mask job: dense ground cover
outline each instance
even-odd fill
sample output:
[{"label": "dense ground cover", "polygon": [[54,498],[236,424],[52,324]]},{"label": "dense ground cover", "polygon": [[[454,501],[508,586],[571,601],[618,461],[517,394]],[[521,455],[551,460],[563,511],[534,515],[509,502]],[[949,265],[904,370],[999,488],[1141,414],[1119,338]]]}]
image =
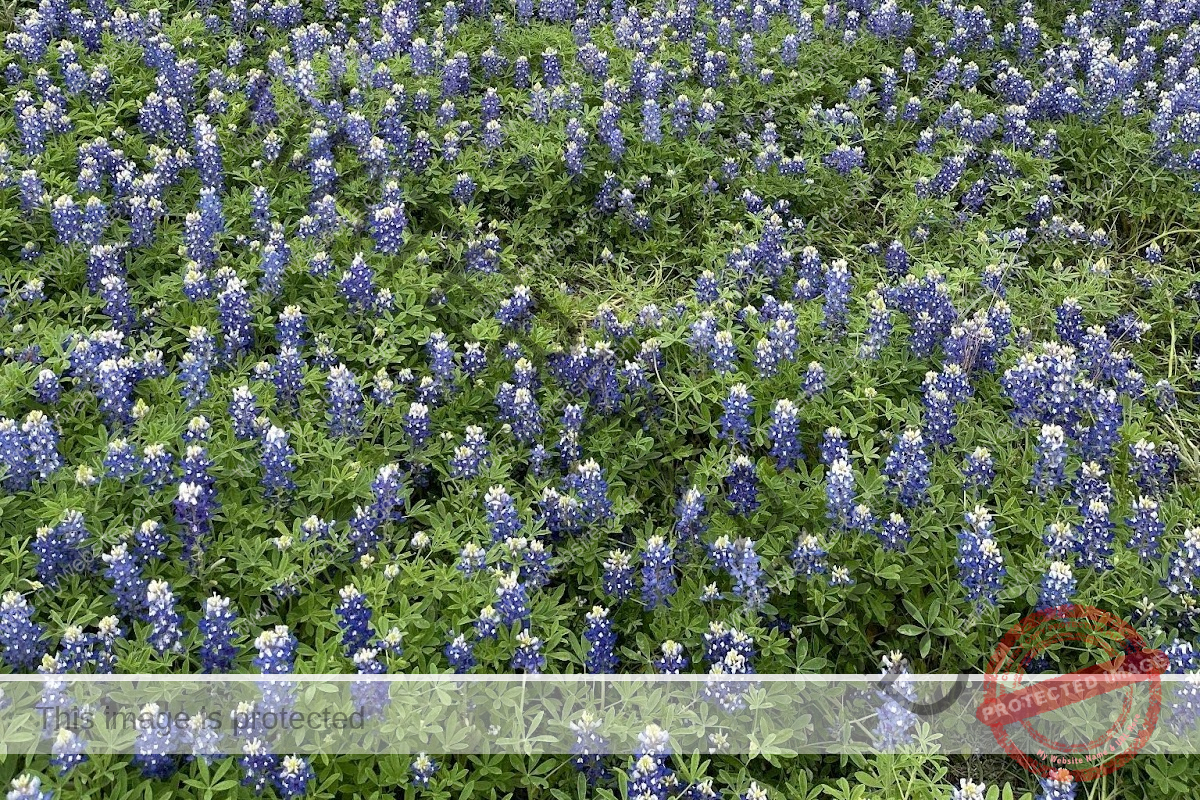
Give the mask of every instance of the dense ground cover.
[{"label": "dense ground cover", "polygon": [[[0,647],[11,671],[583,672],[872,672],[905,662],[912,672],[979,671],[1003,630],[1032,608],[1084,601],[1133,619],[1181,672],[1194,670],[1200,552],[1197,417],[1196,143],[1200,143],[1200,5],[1194,2],[1059,4],[730,3],[518,2],[130,3],[45,1],[8,7],[1,63],[7,111],[0,121],[0,531],[4,532]],[[0,773],[33,775],[64,797],[426,794],[430,796],[773,796],[983,796],[960,778],[1058,798],[1076,791],[1029,778],[1004,760],[912,757],[606,759],[598,770],[565,758],[226,759],[71,757],[77,742],[63,734],[57,758],[5,759]],[[1195,785],[1194,760],[1141,759],[1086,795],[1178,797]],[[28,779],[9,798],[37,797]]]}]

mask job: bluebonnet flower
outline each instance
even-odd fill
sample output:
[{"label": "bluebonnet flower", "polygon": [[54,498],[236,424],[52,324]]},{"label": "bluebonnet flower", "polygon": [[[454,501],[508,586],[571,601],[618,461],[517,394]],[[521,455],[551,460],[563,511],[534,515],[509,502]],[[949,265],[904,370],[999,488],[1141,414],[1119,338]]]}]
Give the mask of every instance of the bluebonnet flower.
[{"label": "bluebonnet flower", "polygon": [[64,244],[71,244],[83,241],[83,213],[74,199],[69,195],[63,194],[56,198],[51,205],[50,212],[51,222],[59,241]]},{"label": "bluebonnet flower", "polygon": [[965,514],[966,525],[958,535],[958,554],[956,561],[960,581],[966,592],[966,599],[978,607],[984,603],[995,604],[1001,586],[1001,582],[1006,573],[1002,554],[992,535],[993,525],[991,514],[983,506],[976,506],[974,510]]},{"label": "bluebonnet flower", "polygon": [[465,375],[470,379],[478,378],[487,368],[487,356],[482,344],[478,342],[467,342],[464,347],[464,352],[462,360],[462,369]]},{"label": "bluebonnet flower", "polygon": [[820,448],[821,456],[821,462],[827,466],[831,466],[833,462],[839,459],[849,461],[851,457],[843,431],[834,425],[825,430]]},{"label": "bluebonnet flower", "polygon": [[257,654],[252,663],[263,675],[288,674],[294,672],[294,664],[298,642],[286,625],[276,625],[271,629],[262,631],[254,642]]},{"label": "bluebonnet flower", "polygon": [[1171,383],[1166,379],[1162,379],[1154,384],[1156,406],[1161,413],[1165,414],[1169,413],[1177,407],[1178,403],[1176,393]]},{"label": "bluebonnet flower", "polygon": [[202,400],[208,397],[212,363],[215,347],[214,339],[203,326],[194,326],[190,329],[188,337],[189,347],[182,359],[179,374],[182,385],[182,393],[189,408],[193,408]]},{"label": "bluebonnet flower", "polygon": [[425,345],[425,350],[429,360],[430,370],[439,381],[451,386],[455,380],[455,354],[446,337],[442,331],[438,330],[431,333]]},{"label": "bluebonnet flower", "polygon": [[781,471],[789,468],[799,461],[803,461],[803,450],[799,435],[799,422],[798,409],[792,401],[785,398],[777,401],[771,415],[771,423],[768,434],[772,443],[771,456],[775,459],[777,469]]},{"label": "bluebonnet flower", "polygon": [[1081,565],[1093,567],[1098,570],[1112,569],[1113,546],[1115,535],[1115,524],[1110,520],[1108,504],[1096,498],[1085,503],[1081,508],[1083,518],[1078,530],[1078,536],[1075,543],[1075,550],[1079,553]]},{"label": "bluebonnet flower", "polygon": [[150,703],[142,706],[137,716],[138,737],[133,743],[134,752],[133,761],[142,771],[142,776],[164,781],[175,773],[179,768],[179,760],[172,752],[177,739],[174,727],[169,724],[162,724],[164,714],[169,714],[156,703]]},{"label": "bluebonnet flower", "polygon": [[136,475],[141,466],[140,462],[132,446],[126,439],[114,439],[108,443],[103,461],[105,475],[123,482]]},{"label": "bluebonnet flower", "polygon": [[670,796],[672,788],[676,785],[676,777],[666,764],[669,753],[669,738],[666,732],[652,723],[639,737],[639,744],[634,756],[634,763],[628,774],[628,790],[631,797],[665,800]]},{"label": "bluebonnet flower", "polygon": [[175,607],[174,595],[165,581],[150,581],[147,590],[147,618],[152,627],[150,642],[155,651],[161,654],[171,651],[181,651],[183,647],[182,642],[182,633],[179,627],[181,618]]},{"label": "bluebonnet flower", "polygon": [[372,613],[366,602],[365,596],[353,585],[347,585],[339,591],[341,601],[335,610],[338,618],[338,626],[342,633],[342,642],[344,650],[349,654],[353,654],[368,646],[375,635],[371,622]]},{"label": "bluebonnet flower", "polygon": [[1173,595],[1185,600],[1194,594],[1200,582],[1200,527],[1187,528],[1177,548],[1170,558],[1166,587]]},{"label": "bluebonnet flower", "polygon": [[963,464],[962,471],[964,483],[968,488],[985,490],[990,488],[995,478],[994,459],[988,449],[983,447],[978,447],[965,457]]},{"label": "bluebonnet flower", "polygon": [[958,365],[950,364],[943,373],[927,372],[923,385],[923,402],[925,427],[934,446],[943,449],[955,443],[956,439],[954,432],[958,419],[955,406],[965,399],[970,389]]},{"label": "bluebonnet flower", "polygon": [[642,599],[647,609],[653,609],[659,606],[667,606],[677,589],[675,574],[675,560],[672,546],[661,536],[656,535],[649,538],[646,543],[642,558]]},{"label": "bluebonnet flower", "polygon": [[61,774],[65,774],[74,768],[87,761],[88,757],[85,752],[87,743],[78,733],[69,728],[64,727],[58,729],[51,751],[53,755],[50,763],[58,768]]},{"label": "bluebonnet flower", "polygon": [[251,787],[255,794],[259,795],[272,784],[280,762],[279,757],[269,752],[261,740],[254,738],[243,743],[243,754],[237,761],[243,772],[242,785]]},{"label": "bluebonnet flower", "polygon": [[420,752],[409,767],[412,774],[413,784],[418,787],[428,787],[430,784],[434,775],[438,770],[438,763],[425,754]]},{"label": "bluebonnet flower", "polygon": [[755,367],[761,378],[769,378],[775,376],[783,363],[794,361],[798,344],[797,333],[794,320],[790,317],[780,316],[772,322],[766,337],[757,342],[755,350]]},{"label": "bluebonnet flower", "polygon": [[85,549],[88,535],[82,513],[74,510],[67,512],[59,523],[53,526],[38,528],[30,548],[38,558],[36,569],[37,579],[51,588],[57,588],[60,578],[87,569],[91,554]]},{"label": "bluebonnet flower", "polygon": [[464,439],[464,444],[456,447],[450,463],[450,470],[452,477],[461,478],[471,478],[476,476],[479,470],[487,460],[489,456],[489,449],[485,434],[479,426],[468,426]]},{"label": "bluebonnet flower", "polygon": [[754,512],[760,504],[758,497],[758,479],[755,463],[749,458],[743,455],[735,458],[731,464],[725,479],[727,498],[730,503],[735,514],[742,516],[748,516]]},{"label": "bluebonnet flower", "polygon": [[219,507],[213,482],[207,471],[211,463],[204,448],[192,444],[188,449],[182,464],[183,479],[178,486],[178,494],[173,504],[176,521],[185,528],[183,534],[184,554],[190,556],[201,542],[211,533],[213,515]]},{"label": "bluebonnet flower", "polygon": [[261,451],[261,461],[263,469],[262,483],[268,496],[282,496],[296,487],[291,477],[294,467],[292,461],[295,455],[294,449],[289,445],[287,432],[271,424],[262,438]]},{"label": "bluebonnet flower", "polygon": [[[550,561],[551,551],[542,541],[534,539],[521,549],[521,554],[522,563],[519,570],[520,578],[527,586],[535,589],[545,587],[548,583],[551,570]],[[524,542],[524,538],[519,541]]]},{"label": "bluebonnet flower", "polygon": [[430,427],[429,410],[428,406],[418,402],[412,402],[403,422],[405,432],[409,439],[410,446],[414,451],[420,449],[430,437],[431,433]]},{"label": "bluebonnet flower", "polygon": [[728,374],[737,370],[738,352],[731,331],[718,331],[713,335],[709,354],[710,364],[714,371],[720,374]]},{"label": "bluebonnet flower", "polygon": [[594,785],[608,774],[601,761],[602,755],[607,752],[609,745],[608,741],[600,732],[602,728],[600,721],[595,718],[590,711],[584,710],[578,719],[569,724],[569,728],[576,738],[571,747],[572,763],[578,772],[584,773],[589,784]]},{"label": "bluebonnet flower", "polygon": [[103,300],[103,311],[112,321],[113,327],[127,333],[133,330],[136,320],[136,313],[132,306],[130,291],[124,278],[120,275],[110,274],[100,279],[100,293]]},{"label": "bluebonnet flower", "polygon": [[715,303],[719,297],[719,284],[715,275],[711,270],[704,270],[696,281],[695,291],[696,301],[701,304],[706,305]]},{"label": "bluebonnet flower", "polygon": [[[749,635],[720,621],[712,621],[709,626],[709,630],[704,635],[704,659],[711,664],[720,664],[730,652],[735,653],[742,657],[749,665],[755,654],[754,641]],[[747,672],[753,672],[751,667]]]},{"label": "bluebonnet flower", "polygon": [[218,316],[223,337],[223,354],[228,360],[252,349],[253,335],[252,325],[253,317],[246,282],[231,273],[226,280],[224,287],[217,297],[218,307]]},{"label": "bluebonnet flower", "polygon": [[862,167],[865,162],[865,153],[862,147],[856,146],[852,147],[844,143],[836,146],[834,150],[823,157],[822,161],[825,166],[844,176],[848,175],[854,170]]},{"label": "bluebonnet flower", "polygon": [[390,203],[378,205],[371,209],[370,220],[371,233],[376,249],[381,253],[393,255],[400,252],[403,246],[404,234],[408,226],[408,222],[403,203],[397,199]]},{"label": "bluebonnet flower", "polygon": [[259,412],[255,396],[248,386],[244,385],[234,388],[228,408],[228,412],[233,423],[233,428],[236,438],[243,440],[251,440],[258,437],[259,432],[257,420]]},{"label": "bluebonnet flower", "polygon": [[587,624],[583,636],[590,645],[585,660],[585,666],[588,672],[594,674],[611,673],[616,670],[618,660],[615,653],[616,637],[607,609],[595,605],[585,618]]},{"label": "bluebonnet flower", "polygon": [[467,240],[467,249],[463,253],[463,259],[467,264],[467,272],[481,272],[491,276],[500,271],[500,237],[493,233],[487,233],[481,236],[475,236]]},{"label": "bluebonnet flower", "polygon": [[959,787],[951,789],[951,800],[985,800],[987,785],[984,783],[962,778],[959,782]]},{"label": "bluebonnet flower", "polygon": [[523,628],[528,626],[530,614],[525,586],[519,580],[519,574],[516,570],[506,575],[501,576],[496,592],[497,596],[496,612],[501,623],[507,627],[520,622]]},{"label": "bluebonnet flower", "polygon": [[839,458],[830,465],[826,478],[826,494],[827,516],[839,526],[844,527],[848,524],[850,515],[855,503],[855,479],[853,471],[848,461],[843,458]]},{"label": "bluebonnet flower", "polygon": [[1107,463],[1111,458],[1120,439],[1119,429],[1123,421],[1124,410],[1116,392],[1109,388],[1096,388],[1088,393],[1086,385],[1081,402],[1082,409],[1092,421],[1091,425],[1079,429],[1076,434],[1080,442],[1080,449],[1084,458]]},{"label": "bluebonnet flower", "polygon": [[59,663],[62,673],[79,672],[93,661],[98,637],[84,633],[83,628],[76,625],[69,625],[64,629],[60,644],[59,654],[53,657]]},{"label": "bluebonnet flower", "polygon": [[1159,503],[1153,499],[1145,496],[1140,496],[1133,505],[1133,515],[1125,520],[1132,533],[1129,543],[1129,547],[1136,550],[1141,559],[1155,562],[1160,556],[1160,540],[1165,532],[1165,526],[1159,515]]},{"label": "bluebonnet flower", "polygon": [[1072,346],[1079,347],[1082,343],[1087,326],[1080,303],[1076,298],[1067,297],[1056,310],[1056,333],[1061,341]]},{"label": "bluebonnet flower", "polygon": [[1076,547],[1076,537],[1074,528],[1068,523],[1056,522],[1048,525],[1041,540],[1047,549],[1048,557],[1054,560],[1065,560],[1069,554],[1074,552]]},{"label": "bluebonnet flower", "polygon": [[127,544],[119,543],[101,558],[108,565],[104,576],[113,583],[114,602],[120,612],[127,616],[138,616],[145,607],[148,585],[142,576],[141,566],[129,550]]},{"label": "bluebonnet flower", "polygon": [[1069,604],[1075,592],[1077,583],[1070,565],[1063,561],[1054,561],[1050,565],[1041,585],[1037,609],[1044,611],[1058,608]]},{"label": "bluebonnet flower", "polygon": [[515,287],[511,296],[502,301],[495,317],[504,327],[514,330],[527,332],[531,329],[532,313],[535,303],[529,287],[521,284]]},{"label": "bluebonnet flower", "polygon": [[21,427],[25,445],[30,473],[35,473],[43,479],[47,479],[63,465],[58,451],[59,431],[55,421],[36,408],[27,414]]},{"label": "bluebonnet flower", "polygon": [[981,279],[981,287],[986,290],[995,294],[1002,298],[1006,296],[1006,287],[1003,281],[1005,273],[1005,267],[1000,264],[990,264],[984,267]]},{"label": "bluebonnet flower", "polygon": [[92,640],[96,646],[91,655],[96,664],[96,672],[102,674],[111,674],[116,672],[116,640],[122,637],[120,622],[115,615],[103,616],[96,626],[96,635]]},{"label": "bluebonnet flower", "polygon": [[628,551],[615,550],[610,552],[603,564],[602,586],[604,593],[618,601],[625,599],[633,592],[633,568],[631,556]]},{"label": "bluebonnet flower", "polygon": [[869,533],[878,534],[876,517],[868,505],[864,503],[859,503],[854,505],[849,514],[848,527],[852,530],[865,534]]},{"label": "bluebonnet flower", "polygon": [[879,704],[876,714],[877,721],[873,734],[875,748],[884,751],[891,751],[911,743],[918,718],[909,705],[917,700],[916,691],[909,676],[907,661],[900,651],[893,651],[882,659],[882,676],[894,676],[887,691],[876,690],[875,694]]},{"label": "bluebonnet flower", "polygon": [[1085,462],[1080,468],[1074,485],[1074,495],[1081,505],[1085,505],[1092,500],[1099,500],[1110,503],[1114,500],[1113,493],[1108,481],[1104,468],[1096,462]]},{"label": "bluebonnet flower", "polygon": [[896,277],[902,277],[908,273],[909,267],[909,258],[908,253],[903,244],[898,240],[893,240],[886,250],[884,259],[886,268],[890,274]]},{"label": "bluebonnet flower", "polygon": [[[750,659],[753,652],[752,641],[740,631],[724,629],[723,623],[712,623],[710,633],[706,634],[705,658],[710,662],[709,676],[750,674],[754,672]],[[737,711],[746,707],[745,697],[748,687],[743,683],[724,682],[711,677],[704,685],[703,697],[727,712]]]},{"label": "bluebonnet flower", "polygon": [[831,263],[825,274],[825,285],[824,317],[822,325],[833,332],[835,336],[841,332],[845,325],[845,320],[849,302],[851,287],[850,283],[851,277],[847,262],[842,259],[837,259]]},{"label": "bluebonnet flower", "polygon": [[1074,800],[1079,786],[1068,769],[1060,768],[1051,770],[1045,777],[1039,777],[1040,790],[1037,800]]},{"label": "bluebonnet flower", "polygon": [[492,605],[488,605],[481,609],[479,616],[475,623],[475,631],[477,639],[496,639],[498,636],[498,630],[501,623],[500,615]]},{"label": "bluebonnet flower", "polygon": [[337,285],[338,292],[346,301],[351,310],[360,314],[367,314],[378,310],[377,303],[379,294],[376,287],[374,270],[367,263],[362,252],[355,254],[348,269],[344,271]]},{"label": "bluebonnet flower", "polygon": [[133,362],[127,358],[109,358],[100,362],[96,368],[96,394],[100,409],[109,425],[123,425],[131,419],[133,404],[131,396],[133,392]]},{"label": "bluebonnet flower", "polygon": [[1143,438],[1129,446],[1130,460],[1130,472],[1140,489],[1147,494],[1153,496],[1160,495],[1173,480],[1179,455],[1172,449],[1166,446],[1161,449],[1154,443]]},{"label": "bluebonnet flower", "polygon": [[276,389],[276,401],[285,408],[295,410],[298,405],[299,397],[302,387],[303,373],[305,362],[298,349],[290,346],[283,346],[271,371],[271,379]]},{"label": "bluebonnet flower", "polygon": [[910,526],[901,514],[893,513],[883,521],[879,531],[879,536],[885,549],[899,552],[905,550],[911,538]]},{"label": "bluebonnet flower", "polygon": [[761,583],[763,573],[754,542],[746,537],[740,537],[729,545],[724,567],[734,579],[733,594],[744,601],[747,608],[753,610],[760,608],[765,604],[768,596],[768,589]]},{"label": "bluebonnet flower", "polygon": [[661,674],[679,674],[688,667],[689,661],[684,652],[682,645],[672,640],[668,640],[661,645],[661,655],[653,661],[654,668]]},{"label": "bluebonnet flower", "polygon": [[803,534],[792,550],[792,565],[798,576],[808,578],[817,575],[824,575],[829,569],[826,559],[826,551],[821,547],[821,543],[817,541],[817,537],[811,534]]},{"label": "bluebonnet flower", "polygon": [[330,370],[325,386],[330,435],[336,438],[349,439],[357,438],[362,432],[363,426],[362,410],[363,404],[362,394],[356,377],[345,365],[340,363]]},{"label": "bluebonnet flower", "polygon": [[888,290],[887,299],[890,304],[908,316],[912,330],[909,342],[911,352],[918,358],[927,358],[946,336],[957,319],[958,313],[953,304],[949,287],[940,273],[935,270],[928,270],[923,278],[919,279],[910,273],[896,286]]},{"label": "bluebonnet flower", "polygon": [[753,399],[747,386],[739,383],[731,387],[729,394],[723,406],[724,412],[719,421],[721,425],[720,437],[743,447],[747,445],[750,429],[750,416],[752,412],[751,406]]},{"label": "bluebonnet flower", "polygon": [[41,369],[35,381],[34,390],[35,396],[38,402],[47,405],[57,404],[61,396],[61,387],[58,376],[52,369]]},{"label": "bluebonnet flower", "polygon": [[26,303],[33,304],[45,301],[46,298],[44,290],[46,284],[42,278],[33,278],[26,282],[22,287],[18,293],[18,297]]},{"label": "bluebonnet flower", "polygon": [[575,497],[569,494],[563,494],[553,487],[548,486],[544,489],[539,502],[539,518],[552,535],[559,536],[570,534],[578,534],[582,528],[582,522],[580,510],[580,501]]},{"label": "bluebonnet flower", "polygon": [[229,598],[214,595],[206,600],[204,614],[198,625],[200,637],[200,661],[202,671],[206,673],[224,673],[232,670],[237,656],[237,648],[234,641],[236,635],[233,626],[237,618],[235,613],[231,610],[231,602]]},{"label": "bluebonnet flower", "polygon": [[304,338],[307,331],[307,319],[301,308],[295,305],[287,305],[280,314],[276,326],[276,340],[282,348],[290,347],[298,349],[304,347]]},{"label": "bluebonnet flower", "polygon": [[309,783],[315,778],[315,774],[306,760],[293,755],[282,758],[279,772],[275,778],[275,785],[280,797],[285,799],[299,797],[307,793]]},{"label": "bluebonnet flower", "polygon": [[476,665],[473,649],[473,644],[468,641],[464,635],[457,633],[445,647],[443,652],[455,674],[464,674]]},{"label": "bluebonnet flower", "polygon": [[677,502],[675,511],[677,519],[675,525],[675,530],[679,543],[699,543],[701,535],[707,530],[707,512],[705,508],[705,496],[695,487],[691,487],[686,491],[681,499]]},{"label": "bluebonnet flower", "polygon": [[487,493],[484,500],[485,513],[492,533],[492,542],[500,542],[517,535],[521,528],[522,524],[514,502],[502,486],[497,485],[490,488]]},{"label": "bluebonnet flower", "polygon": [[0,600],[0,645],[3,649],[3,660],[14,670],[29,671],[39,662],[46,651],[40,642],[46,631],[43,626],[32,621],[34,610],[20,593],[11,590],[6,592]]},{"label": "bluebonnet flower", "polygon": [[581,406],[574,404],[568,404],[564,409],[562,417],[562,430],[558,444],[559,459],[564,470],[572,468],[583,456],[580,438],[584,422],[584,412]]},{"label": "bluebonnet flower", "polygon": [[140,467],[143,474],[142,483],[151,493],[155,493],[169,485],[172,479],[171,467],[174,459],[162,444],[151,444],[144,447]]},{"label": "bluebonnet flower", "polygon": [[899,503],[908,508],[914,508],[927,498],[929,485],[930,460],[924,449],[924,439],[919,429],[909,428],[898,436],[892,450],[885,461],[883,473],[890,488],[897,492]]},{"label": "bluebonnet flower", "polygon": [[604,415],[615,413],[618,409],[622,399],[616,368],[616,355],[609,342],[597,342],[593,346],[587,360],[587,370],[583,378],[583,383],[589,394],[592,408]]},{"label": "bluebonnet flower", "polygon": [[465,576],[470,576],[486,568],[486,551],[474,542],[469,542],[462,547],[456,567]]},{"label": "bluebonnet flower", "polygon": [[811,362],[808,367],[805,376],[803,388],[806,396],[810,399],[821,393],[825,388],[826,375],[824,367],[819,362]]},{"label": "bluebonnet flower", "polygon": [[454,200],[461,204],[469,204],[473,198],[477,189],[475,182],[468,174],[462,173],[457,176],[451,194]]},{"label": "bluebonnet flower", "polygon": [[7,794],[7,800],[52,800],[53,791],[41,791],[41,778],[30,774],[24,773],[15,778],[11,782],[11,789]]},{"label": "bluebonnet flower", "polygon": [[542,421],[541,410],[531,389],[526,387],[516,387],[512,384],[506,382],[501,385],[497,394],[496,403],[501,421],[508,425],[517,441],[527,444],[533,444],[542,432]]},{"label": "bluebonnet flower", "polygon": [[527,630],[521,630],[516,637],[516,647],[510,663],[512,669],[528,674],[539,674],[545,667],[546,659],[541,651],[542,643],[540,639],[531,635]]},{"label": "bluebonnet flower", "polygon": [[575,466],[574,471],[564,480],[564,488],[573,491],[579,502],[578,514],[583,524],[595,524],[613,517],[612,501],[608,496],[608,484],[604,477],[604,471],[594,459],[589,459]]}]

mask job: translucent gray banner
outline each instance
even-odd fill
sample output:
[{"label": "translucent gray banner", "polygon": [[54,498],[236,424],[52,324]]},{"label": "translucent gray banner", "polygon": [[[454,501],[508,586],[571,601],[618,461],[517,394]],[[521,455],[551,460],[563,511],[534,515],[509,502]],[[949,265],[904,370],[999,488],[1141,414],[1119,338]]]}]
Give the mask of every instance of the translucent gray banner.
[{"label": "translucent gray banner", "polygon": [[91,753],[155,752],[205,755],[240,753],[253,741],[274,752],[303,754],[454,753],[495,754],[645,753],[647,736],[662,738],[672,752],[789,755],[888,752],[958,753],[1055,752],[1103,757],[1106,752],[1200,753],[1200,677],[1190,676],[1069,675],[1065,676],[899,675],[517,676],[507,675],[55,676],[0,676],[0,755],[44,753],[76,747]]}]

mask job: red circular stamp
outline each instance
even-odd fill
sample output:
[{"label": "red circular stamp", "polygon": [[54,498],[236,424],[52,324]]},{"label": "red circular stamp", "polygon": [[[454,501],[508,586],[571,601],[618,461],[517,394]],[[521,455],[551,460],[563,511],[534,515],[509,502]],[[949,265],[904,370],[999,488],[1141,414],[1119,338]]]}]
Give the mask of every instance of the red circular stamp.
[{"label": "red circular stamp", "polygon": [[[989,727],[1002,749],[1038,777],[1066,769],[1078,780],[1086,781],[1109,774],[1130,760],[1148,742],[1158,722],[1161,705],[1160,677],[1169,664],[1163,651],[1150,649],[1132,626],[1113,615],[1090,606],[1068,605],[1032,613],[1007,632],[993,652],[985,675],[984,698],[974,716]],[[1033,680],[1028,667],[1051,654],[1073,648],[1100,655],[1096,662],[1076,671]]]}]

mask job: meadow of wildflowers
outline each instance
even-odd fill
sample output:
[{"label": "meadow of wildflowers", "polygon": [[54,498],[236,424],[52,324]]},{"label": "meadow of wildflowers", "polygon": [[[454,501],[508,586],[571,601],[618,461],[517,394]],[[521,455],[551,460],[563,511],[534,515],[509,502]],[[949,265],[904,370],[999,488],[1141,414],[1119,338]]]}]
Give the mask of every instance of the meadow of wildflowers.
[{"label": "meadow of wildflowers", "polygon": [[[22,0],[0,9],[0,658],[6,672],[840,673],[981,671],[1002,632],[1031,610],[1088,602],[1132,620],[1180,673],[1200,670],[1200,413],[1195,402],[1200,348],[1200,1],[956,2],[949,0],[656,0],[263,0]],[[215,759],[197,733],[192,756],[178,756],[147,732],[135,757],[89,755],[75,731],[58,731],[53,756],[0,759],[9,799],[174,797],[861,798],[1074,798],[1080,786],[1066,771],[1031,777],[1002,757],[702,758],[671,752],[669,731],[647,728],[634,758],[606,756],[595,720],[581,719],[576,757],[301,757],[270,752],[251,739],[241,753]],[[1086,796],[1179,798],[1200,792],[1200,758],[1144,757]],[[911,738],[916,719],[892,697],[881,704],[876,738],[891,746]]]}]

